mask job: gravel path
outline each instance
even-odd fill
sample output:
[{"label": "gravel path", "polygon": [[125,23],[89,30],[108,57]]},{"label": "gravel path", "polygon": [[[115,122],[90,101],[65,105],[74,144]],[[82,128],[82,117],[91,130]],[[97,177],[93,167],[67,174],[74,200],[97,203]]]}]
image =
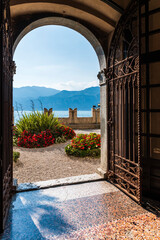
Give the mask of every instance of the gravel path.
[{"label": "gravel path", "polygon": [[[14,163],[13,176],[14,178],[18,179],[18,183],[33,182],[49,180],[54,179],[81,175],[86,174],[90,174],[95,173],[98,167],[99,167],[100,159],[94,158],[78,158],[70,156],[71,157],[67,156],[64,149],[66,145],[70,143],[70,141],[66,141],[68,142],[53,145],[45,148],[33,149],[29,149],[14,147],[14,151],[20,151],[20,159],[15,165]],[[100,130],[77,130],[76,133],[86,133],[93,132],[100,133]]]}]

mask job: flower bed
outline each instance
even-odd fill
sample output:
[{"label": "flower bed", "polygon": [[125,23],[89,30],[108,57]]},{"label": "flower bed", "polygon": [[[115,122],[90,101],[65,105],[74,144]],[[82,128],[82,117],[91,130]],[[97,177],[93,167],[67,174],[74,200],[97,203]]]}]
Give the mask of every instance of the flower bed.
[{"label": "flower bed", "polygon": [[[73,138],[76,134],[75,133],[71,128],[61,125],[57,128],[57,130],[53,132],[49,130],[43,131],[37,134],[33,134],[25,130],[21,133],[17,140],[17,145],[20,147],[31,148],[35,148],[46,147],[51,145],[58,141],[55,140],[58,139],[62,138],[64,140],[62,141]],[[60,139],[59,142],[61,142]]]},{"label": "flower bed", "polygon": [[41,133],[37,134],[32,134],[29,132],[25,130],[24,130],[21,135],[22,136],[18,137],[17,145],[20,147],[33,148],[47,147],[48,146],[54,144],[55,140],[55,139],[52,134],[50,130],[42,131]]},{"label": "flower bed", "polygon": [[66,153],[69,155],[71,155],[79,157],[91,156],[95,157],[99,157],[100,155],[101,139],[101,135],[99,134],[93,133],[89,133],[91,134],[79,134],[71,140],[71,144],[67,145],[65,148]]},{"label": "flower bed", "polygon": [[16,146],[28,148],[35,148],[46,147],[51,145],[55,143],[58,143],[63,142],[69,139],[71,139],[76,135],[75,133],[70,127],[60,124],[57,118],[55,118],[53,114],[50,115],[41,113],[37,111],[38,112],[33,112],[29,114],[24,114],[19,120],[17,124],[17,126],[14,126],[13,131],[13,145]]}]

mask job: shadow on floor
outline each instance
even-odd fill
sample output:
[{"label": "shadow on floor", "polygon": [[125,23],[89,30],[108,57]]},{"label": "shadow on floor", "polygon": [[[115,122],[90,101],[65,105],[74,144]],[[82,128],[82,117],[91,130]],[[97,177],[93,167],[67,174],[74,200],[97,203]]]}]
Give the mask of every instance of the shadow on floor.
[{"label": "shadow on floor", "polygon": [[59,199],[52,196],[41,194],[44,192],[37,191],[32,192],[28,192],[17,194],[13,197],[12,204],[10,209],[5,231],[0,237],[0,239],[5,240],[31,240],[48,239],[48,237],[61,235],[66,234],[75,230],[76,229],[72,224],[68,222],[68,220],[66,216],[62,214],[61,210],[56,203]]}]

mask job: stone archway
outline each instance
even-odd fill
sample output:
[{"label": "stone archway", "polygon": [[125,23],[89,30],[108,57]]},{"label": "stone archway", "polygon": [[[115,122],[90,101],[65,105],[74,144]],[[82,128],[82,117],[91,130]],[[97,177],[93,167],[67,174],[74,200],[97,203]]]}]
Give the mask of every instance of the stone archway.
[{"label": "stone archway", "polygon": [[100,43],[91,31],[81,24],[77,22],[70,19],[59,17],[46,17],[48,18],[43,18],[33,22],[26,27],[18,36],[13,45],[13,54],[18,44],[25,35],[31,31],[39,27],[47,25],[58,25],[67,27],[72,29],[78,32],[86,38],[90,43],[94,49],[96,53],[99,60],[100,70],[104,70],[102,69],[106,68],[106,57],[102,47]]},{"label": "stone archway", "polygon": [[[49,25],[55,25],[64,26],[72,29],[78,32],[86,38],[92,46],[96,53],[99,63],[100,72],[104,70],[106,67],[107,62],[105,54],[101,44],[92,32],[87,28],[78,22],[74,21],[73,20],[61,17],[45,17],[47,18],[42,18],[33,22],[23,29],[17,37],[13,44],[13,49],[12,47],[13,55],[16,49],[16,48],[21,40],[26,34],[35,29],[42,26]],[[107,160],[107,127],[106,129],[107,121],[107,99],[106,95],[107,93],[105,77],[106,76],[99,78],[99,74],[98,76],[100,85],[100,102],[101,108],[100,112],[101,120],[101,162],[100,167],[97,171],[104,177],[106,177],[108,163]]]}]

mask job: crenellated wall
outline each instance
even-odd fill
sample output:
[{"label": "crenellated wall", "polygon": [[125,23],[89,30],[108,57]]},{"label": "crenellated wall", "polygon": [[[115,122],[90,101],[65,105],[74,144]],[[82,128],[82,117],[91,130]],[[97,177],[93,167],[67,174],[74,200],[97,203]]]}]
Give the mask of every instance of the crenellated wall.
[{"label": "crenellated wall", "polygon": [[77,114],[77,108],[73,109],[69,108],[69,117],[67,118],[59,118],[59,121],[64,124],[73,128],[74,129],[99,129],[100,127],[100,110],[99,108],[97,109],[92,108],[91,110],[92,112],[92,116],[90,117],[78,117]]}]

